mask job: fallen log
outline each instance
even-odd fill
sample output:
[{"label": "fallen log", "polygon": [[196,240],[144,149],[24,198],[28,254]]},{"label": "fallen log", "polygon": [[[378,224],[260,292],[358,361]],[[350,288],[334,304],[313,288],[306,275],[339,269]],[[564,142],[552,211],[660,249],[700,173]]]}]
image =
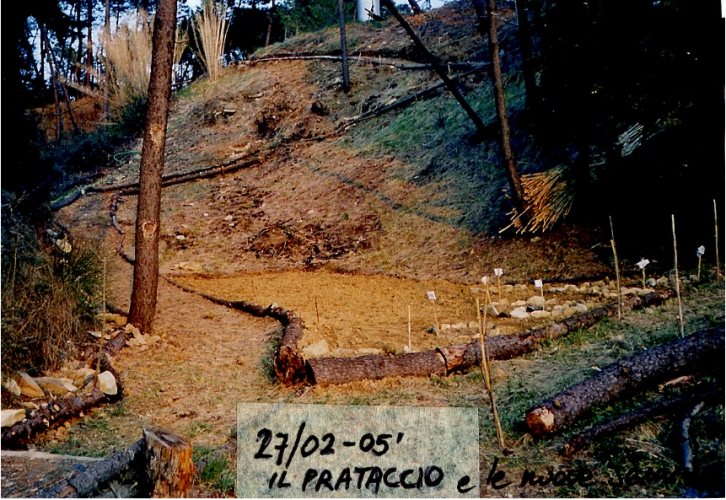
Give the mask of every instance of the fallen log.
[{"label": "fallen log", "polygon": [[119,379],[116,379],[119,389],[116,395],[106,395],[96,388],[88,394],[64,399],[48,403],[46,408],[31,411],[29,418],[10,427],[3,429],[1,441],[3,449],[20,449],[26,447],[34,435],[58,426],[65,421],[78,416],[101,404],[114,402],[123,397]]},{"label": "fallen log", "polygon": [[282,336],[274,358],[273,367],[278,380],[284,384],[289,385],[309,382],[309,376],[304,359],[297,345],[303,334],[304,324],[301,318],[292,311],[285,309],[274,304],[265,307],[246,301],[230,301],[198,291],[175,282],[167,277],[164,277],[169,283],[187,292],[196,294],[214,303],[250,314],[256,317],[270,317],[280,322],[283,328]]},{"label": "fallen log", "polygon": [[533,434],[540,436],[554,433],[571,423],[595,406],[607,403],[627,394],[636,392],[656,383],[684,373],[722,366],[724,353],[724,326],[698,332],[681,339],[649,349],[644,352],[618,361],[605,368],[595,376],[573,386],[531,409],[526,414],[525,421]]},{"label": "fallen log", "polygon": [[[301,60],[318,60],[338,62],[342,59],[340,55],[307,53],[282,53],[276,56],[268,56],[249,59],[238,64],[252,66],[260,63]],[[379,66],[388,67],[399,70],[430,70],[434,68],[431,64],[421,63],[401,63],[396,60],[374,56],[360,56],[348,56],[349,61],[374,66]],[[443,64],[452,70],[469,70],[481,63],[463,62],[448,62]]]},{"label": "fallen log", "polygon": [[[654,417],[667,414],[671,415],[683,412],[684,410],[692,407],[702,401],[715,399],[721,392],[712,387],[705,390],[699,390],[673,397],[661,398],[643,405],[635,410],[617,416],[583,431],[568,439],[563,445],[560,451],[562,455],[570,457],[603,435],[612,434],[634,426]],[[686,446],[688,441],[686,436]],[[687,436],[687,429],[685,435]]]},{"label": "fallen log", "polygon": [[47,498],[90,497],[96,494],[101,487],[120,476],[129,470],[140,469],[144,459],[145,440],[141,439],[123,451],[117,452],[99,461],[86,466],[80,471],[76,472],[66,480],[59,483],[48,489],[42,490],[37,493],[38,498]]},{"label": "fallen log", "polygon": [[192,447],[190,442],[185,438],[176,435],[159,428],[144,428],[145,459],[145,472],[150,486],[149,496],[166,498],[173,497],[185,497],[191,488],[195,472],[195,468],[192,458]]},{"label": "fallen log", "polygon": [[[373,355],[351,358],[334,358],[330,357],[309,359],[306,363],[310,383],[324,385],[339,384],[366,379],[379,379],[392,376],[428,376],[432,374],[448,375],[453,373],[462,372],[479,365],[481,352],[478,340],[467,344],[440,347],[435,350],[416,353],[419,357],[413,357],[409,354],[383,355]],[[573,331],[590,327],[605,317],[616,315],[617,305],[611,304],[569,317],[563,321],[528,330],[518,334],[496,336],[486,338],[486,345],[491,359],[504,360],[514,358],[535,350],[544,342],[564,336]],[[632,308],[661,304],[671,295],[667,292],[653,293],[640,297],[628,297],[626,304]]]}]

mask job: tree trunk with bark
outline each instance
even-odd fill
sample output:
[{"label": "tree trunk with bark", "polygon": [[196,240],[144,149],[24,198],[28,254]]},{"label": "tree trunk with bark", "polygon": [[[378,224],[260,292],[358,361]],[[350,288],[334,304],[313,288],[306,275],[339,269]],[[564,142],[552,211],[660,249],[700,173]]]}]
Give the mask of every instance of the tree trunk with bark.
[{"label": "tree trunk with bark", "polygon": [[488,39],[491,61],[491,71],[495,97],[495,103],[500,124],[500,135],[505,167],[511,189],[515,207],[521,215],[524,210],[524,192],[519,175],[517,171],[515,158],[511,146],[510,133],[502,75],[497,28],[497,12],[495,0],[487,0],[486,9],[484,7],[481,0],[472,0],[477,16],[479,29],[481,36]]},{"label": "tree trunk with bark", "polygon": [[103,105],[104,121],[108,121],[110,105],[109,97],[110,89],[110,67],[108,57],[108,45],[110,41],[110,23],[111,19],[110,4],[110,0],[105,0],[104,38],[104,50],[105,54],[104,61],[104,103]]},{"label": "tree trunk with bark", "polygon": [[341,54],[342,76],[343,91],[346,93],[350,90],[350,83],[347,46],[345,21],[344,0],[338,0],[338,16],[340,35],[340,48]]},{"label": "tree trunk with bark", "polygon": [[412,9],[412,13],[415,15],[421,14],[423,12],[416,0],[408,0],[409,5]]},{"label": "tree trunk with bark", "polygon": [[166,136],[171,90],[172,70],[176,24],[176,0],[160,0],[154,20],[152,63],[148,96],[149,106],[143,140],[140,174],[140,182],[135,237],[135,260],[129,321],[146,334],[152,332],[157,299],[159,261],[158,257],[161,190]]},{"label": "tree trunk with bark", "polygon": [[275,5],[275,0],[271,0],[271,6],[268,13],[268,24],[266,32],[265,42],[264,46],[267,47],[270,43],[273,24]]},{"label": "tree trunk with bark", "polygon": [[150,485],[149,497],[175,498],[186,497],[193,483],[195,468],[192,458],[192,445],[187,439],[158,428],[144,428],[144,433],[146,461],[145,471]]},{"label": "tree trunk with bark", "polygon": [[528,411],[524,420],[534,435],[546,435],[551,434],[567,426],[589,411],[592,407],[604,404],[646,388],[660,381],[696,370],[718,369],[723,366],[724,348],[724,326],[696,333],[669,343],[652,348],[642,353],[621,360],[606,367],[595,376],[569,388]]},{"label": "tree trunk with bark", "polygon": [[93,12],[94,0],[87,0],[87,29],[86,52],[86,66],[85,85],[90,88],[92,84],[93,58],[93,44],[92,39],[93,17]]}]

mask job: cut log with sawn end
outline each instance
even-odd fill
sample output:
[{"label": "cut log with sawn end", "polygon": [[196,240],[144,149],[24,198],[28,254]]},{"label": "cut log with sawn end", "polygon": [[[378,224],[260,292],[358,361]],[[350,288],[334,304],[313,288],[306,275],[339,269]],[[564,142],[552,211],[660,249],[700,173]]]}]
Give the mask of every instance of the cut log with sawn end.
[{"label": "cut log with sawn end", "polygon": [[552,434],[569,425],[587,412],[592,408],[640,391],[681,374],[699,372],[722,368],[724,356],[724,325],[701,331],[665,344],[654,347],[636,355],[620,360],[606,367],[595,376],[574,385],[528,411],[525,417],[526,424],[534,435],[541,436]]}]

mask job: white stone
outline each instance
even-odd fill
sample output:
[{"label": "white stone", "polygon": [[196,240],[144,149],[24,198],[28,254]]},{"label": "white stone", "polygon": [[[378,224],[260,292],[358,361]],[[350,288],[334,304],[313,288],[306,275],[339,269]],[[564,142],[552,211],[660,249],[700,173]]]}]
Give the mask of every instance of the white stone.
[{"label": "white stone", "polygon": [[225,221],[231,221],[235,218],[231,215],[226,215],[224,218]]},{"label": "white stone", "polygon": [[578,312],[577,308],[573,306],[568,306],[562,311],[562,315],[566,317],[572,316]]},{"label": "white stone", "polygon": [[486,308],[487,315],[491,317],[495,317],[499,316],[500,312],[493,304],[488,304]]},{"label": "white stone", "polygon": [[530,312],[530,317],[536,319],[550,318],[553,315],[548,311],[540,310],[536,310],[531,313]]},{"label": "white stone", "polygon": [[16,423],[21,421],[25,419],[26,413],[26,409],[2,409],[1,414],[1,427],[10,427]]},{"label": "white stone", "polygon": [[21,389],[21,393],[32,398],[40,398],[45,396],[44,392],[38,384],[34,380],[31,376],[26,373],[21,371],[22,372],[18,372],[19,377],[18,384]]},{"label": "white stone", "polygon": [[14,395],[16,396],[20,396],[21,394],[21,389],[18,385],[16,381],[12,379],[9,379],[4,382],[3,386]]},{"label": "white stone", "polygon": [[71,379],[50,377],[37,377],[35,380],[45,391],[56,396],[63,396],[70,392],[75,392],[78,388],[73,384]]},{"label": "white stone", "polygon": [[325,355],[329,353],[329,346],[326,340],[323,339],[304,348],[303,349],[303,355],[309,357],[317,357]]},{"label": "white stone", "polygon": [[564,291],[573,292],[577,292],[578,290],[577,286],[570,284],[568,284],[564,286]]},{"label": "white stone", "polygon": [[643,296],[653,292],[656,291],[650,288],[640,288],[642,289],[638,289],[638,294],[639,296]]},{"label": "white stone", "polygon": [[511,317],[517,319],[525,319],[529,318],[530,314],[527,312],[525,307],[517,307],[510,312]]},{"label": "white stone", "polygon": [[105,371],[99,374],[98,379],[99,389],[105,394],[109,395],[113,395],[117,394],[118,390],[117,383],[115,378],[113,374],[109,371]]},{"label": "white stone", "polygon": [[575,306],[577,312],[582,313],[584,313],[588,311],[588,307],[586,304],[580,303]]},{"label": "white stone", "polygon": [[534,295],[536,296],[532,296],[527,300],[526,304],[532,307],[538,307],[540,308],[544,307],[545,303],[545,299],[541,296],[540,296]]},{"label": "white stone", "polygon": [[659,286],[667,286],[669,285],[669,281],[667,277],[663,276],[656,280],[656,285]]},{"label": "white stone", "polygon": [[527,306],[527,302],[523,300],[519,300],[517,301],[513,302],[512,301],[511,306],[515,308]]}]

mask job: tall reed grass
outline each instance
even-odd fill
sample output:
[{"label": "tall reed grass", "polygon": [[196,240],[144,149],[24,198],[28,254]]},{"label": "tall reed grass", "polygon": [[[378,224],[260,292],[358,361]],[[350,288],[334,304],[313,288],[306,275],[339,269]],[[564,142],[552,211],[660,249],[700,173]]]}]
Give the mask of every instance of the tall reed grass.
[{"label": "tall reed grass", "polygon": [[199,49],[197,54],[200,58],[202,62],[209,79],[213,81],[217,79],[222,69],[222,59],[228,28],[224,7],[219,7],[216,2],[210,0],[206,0],[200,13],[195,16],[192,22],[193,27],[192,31],[196,44]]}]

